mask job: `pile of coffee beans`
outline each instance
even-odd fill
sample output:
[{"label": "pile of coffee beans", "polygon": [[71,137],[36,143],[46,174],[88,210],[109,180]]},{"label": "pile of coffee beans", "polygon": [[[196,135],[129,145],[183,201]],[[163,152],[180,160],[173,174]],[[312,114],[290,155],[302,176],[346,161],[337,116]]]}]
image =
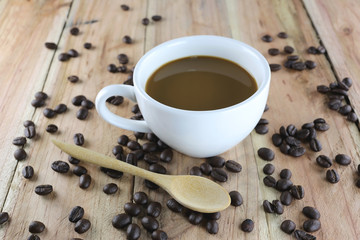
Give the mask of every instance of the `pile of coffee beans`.
[{"label": "pile of coffee beans", "polygon": [[74,229],[77,233],[82,234],[86,232],[90,229],[91,225],[91,223],[88,219],[84,219],[83,217],[85,212],[83,208],[80,206],[75,206],[70,212],[69,216],[68,218],[70,222],[75,223]]},{"label": "pile of coffee beans", "polygon": [[94,108],[95,105],[94,104],[91,100],[87,99],[84,95],[78,95],[72,98],[72,103],[75,107],[76,106],[80,107],[76,114],[76,118],[80,120],[84,120],[88,117],[89,111],[89,110]]},{"label": "pile of coffee beans", "polygon": [[35,100],[34,98],[31,102],[31,105],[36,108],[41,107],[43,107],[45,104],[45,102],[48,97],[49,96],[45,93],[41,91],[40,91],[36,93],[35,94]]},{"label": "pile of coffee beans", "polygon": [[[330,168],[333,164],[333,160],[331,160],[328,156],[324,155],[320,155],[316,158],[316,162],[320,167],[325,168]],[[335,183],[339,182],[340,178],[340,176],[335,169],[328,169],[326,172],[326,180],[329,182],[334,184]],[[343,166],[348,166],[351,162],[351,157],[345,154],[337,154],[335,157],[335,162]]]}]

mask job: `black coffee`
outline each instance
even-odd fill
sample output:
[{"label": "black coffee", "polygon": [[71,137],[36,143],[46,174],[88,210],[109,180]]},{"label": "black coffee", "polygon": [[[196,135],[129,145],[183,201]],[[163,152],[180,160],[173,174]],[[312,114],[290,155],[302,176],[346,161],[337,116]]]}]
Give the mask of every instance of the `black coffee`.
[{"label": "black coffee", "polygon": [[212,110],[224,108],[237,104],[245,100],[255,93],[258,88],[257,84],[253,77],[244,69],[233,62],[220,58],[208,56],[192,56],[171,61],[162,66],[151,75],[146,84],[145,90],[154,99],[164,104],[175,108],[200,111],[208,110]]}]

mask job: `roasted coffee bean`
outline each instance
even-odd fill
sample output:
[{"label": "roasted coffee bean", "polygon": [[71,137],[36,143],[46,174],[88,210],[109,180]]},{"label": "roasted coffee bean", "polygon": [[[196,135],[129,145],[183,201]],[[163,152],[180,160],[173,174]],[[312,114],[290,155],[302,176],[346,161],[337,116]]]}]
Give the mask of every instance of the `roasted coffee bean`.
[{"label": "roasted coffee bean", "polygon": [[275,156],[274,152],[270,149],[265,147],[258,149],[257,154],[258,152],[258,156],[262,159],[266,161],[271,161],[273,160]]},{"label": "roasted coffee bean", "polygon": [[125,162],[132,165],[137,166],[137,159],[134,153],[128,153],[126,156]]},{"label": "roasted coffee bean", "polygon": [[202,222],[203,218],[203,213],[198,212],[194,211],[192,211],[188,217],[189,222],[194,225],[198,225]]},{"label": "roasted coffee bean", "polygon": [[292,124],[291,124],[287,126],[286,130],[289,136],[290,136],[294,137],[297,131],[297,128]]},{"label": "roasted coffee bean", "polygon": [[118,59],[120,64],[127,64],[129,61],[129,59],[127,55],[122,53],[118,55],[117,58]]},{"label": "roasted coffee bean", "polygon": [[264,177],[263,181],[266,186],[271,187],[275,187],[276,183],[276,179],[271,176],[267,176],[265,177]]},{"label": "roasted coffee bean", "polygon": [[300,146],[301,147],[291,147],[289,150],[288,154],[291,156],[295,157],[299,157],[305,154],[306,151],[305,148],[304,148]]},{"label": "roasted coffee bean", "polygon": [[279,134],[276,133],[272,135],[272,141],[275,146],[280,146],[282,142],[282,136]]},{"label": "roasted coffee bean", "polygon": [[289,189],[290,189],[290,187],[294,184],[290,181],[292,180],[284,179],[279,179],[276,183],[275,187],[276,187],[277,190],[281,191],[285,191]]},{"label": "roasted coffee bean", "polygon": [[269,121],[267,119],[263,118],[261,118],[257,124],[260,125],[264,125],[269,124]]},{"label": "roasted coffee bean", "polygon": [[126,235],[128,240],[134,240],[139,239],[141,235],[141,230],[140,228],[137,224],[133,223],[132,223],[127,227],[126,231]]},{"label": "roasted coffee bean", "polygon": [[68,172],[70,168],[69,164],[63,161],[59,160],[58,161],[54,161],[51,166],[51,168],[55,171],[59,173],[66,173]]},{"label": "roasted coffee bean", "polygon": [[231,205],[237,207],[235,206],[239,206],[243,204],[243,199],[241,195],[238,191],[232,191],[229,193],[231,200]]},{"label": "roasted coffee bean", "polygon": [[332,160],[328,157],[324,155],[319,155],[316,159],[317,164],[322,167],[324,168],[328,168],[332,166]]},{"label": "roasted coffee bean", "polygon": [[131,150],[136,150],[141,149],[141,145],[137,142],[133,140],[132,140],[127,143],[127,147]]},{"label": "roasted coffee bean", "polygon": [[145,152],[143,150],[140,149],[130,152],[133,153],[138,161],[143,159],[144,158]]},{"label": "roasted coffee bean", "polygon": [[115,64],[110,64],[107,66],[107,70],[112,73],[117,73],[118,71],[118,70]]},{"label": "roasted coffee bean", "polygon": [[49,97],[48,96],[45,92],[39,91],[40,92],[36,92],[34,96],[36,99],[40,99],[45,100]]},{"label": "roasted coffee bean", "polygon": [[286,62],[285,60],[284,66],[285,68],[292,69],[292,64],[296,61],[288,60]]},{"label": "roasted coffee bean", "polygon": [[254,222],[250,219],[245,219],[241,224],[240,228],[241,228],[242,231],[247,232],[251,232],[254,228]]},{"label": "roasted coffee bean", "polygon": [[143,18],[141,22],[144,26],[147,26],[150,22],[151,21],[147,18]]},{"label": "roasted coffee bean", "polygon": [[83,43],[85,44],[83,45],[85,49],[91,49],[92,48],[92,44],[88,42],[85,42],[87,43]]},{"label": "roasted coffee bean", "polygon": [[156,230],[152,232],[151,235],[151,239],[154,240],[167,240],[168,238],[167,234],[165,234],[167,233],[161,230]]},{"label": "roasted coffee bean", "polygon": [[324,46],[321,46],[317,47],[317,50],[318,54],[323,54],[327,51],[326,50]]},{"label": "roasted coffee bean", "polygon": [[317,231],[321,228],[321,224],[319,220],[313,219],[308,219],[310,220],[306,220],[303,224],[303,227],[305,231],[309,232],[313,232]]},{"label": "roasted coffee bean", "polygon": [[213,157],[207,158],[207,162],[213,167],[216,168],[220,168],[224,167],[225,163],[225,159],[219,156],[215,156]]},{"label": "roasted coffee bean", "polygon": [[288,34],[285,32],[280,32],[276,35],[280,38],[281,38],[285,39],[288,38]]},{"label": "roasted coffee bean", "polygon": [[26,159],[27,155],[27,154],[23,148],[18,148],[20,149],[15,150],[14,154],[14,158],[19,161]]},{"label": "roasted coffee bean", "polygon": [[293,198],[290,192],[288,191],[283,191],[280,196],[280,200],[283,205],[288,206],[290,205],[293,199]]},{"label": "roasted coffee bean", "polygon": [[193,211],[194,210],[189,209],[185,207],[184,207],[182,211],[182,215],[184,215],[187,219]]},{"label": "roasted coffee bean", "polygon": [[164,162],[168,162],[167,163],[171,161],[173,157],[173,153],[171,149],[166,149],[162,151],[160,155],[160,160]]},{"label": "roasted coffee bean", "polygon": [[70,49],[67,53],[70,57],[75,58],[79,56],[79,53],[74,49]]},{"label": "roasted coffee bean", "polygon": [[206,219],[212,220],[216,220],[220,219],[221,215],[221,213],[219,212],[216,212],[212,213],[205,213],[204,216]]},{"label": "roasted coffee bean", "polygon": [[53,110],[49,108],[45,108],[43,111],[43,115],[48,118],[53,118],[56,114]]},{"label": "roasted coffee bean", "polygon": [[0,212],[0,225],[3,224],[9,220],[9,216],[7,212]]},{"label": "roasted coffee bean", "polygon": [[141,132],[135,131],[133,132],[136,139],[136,140],[141,139],[143,139],[145,135],[145,133]]},{"label": "roasted coffee bean", "polygon": [[322,150],[322,146],[320,142],[321,141],[319,141],[315,138],[313,139],[311,139],[310,142],[310,149],[315,152],[318,152]]},{"label": "roasted coffee bean", "polygon": [[290,179],[292,175],[291,171],[288,169],[282,169],[280,173],[280,178],[285,179]]},{"label": "roasted coffee bean", "polygon": [[226,182],[228,178],[228,175],[227,174],[223,169],[219,168],[213,168],[211,174],[210,174],[213,179],[214,177],[214,180],[221,182]]},{"label": "roasted coffee bean", "polygon": [[286,128],[283,126],[282,125],[279,129],[279,132],[282,137],[285,138],[289,136],[287,130],[286,132]]},{"label": "roasted coffee bean", "polygon": [[87,219],[80,219],[80,220],[76,222],[74,229],[77,233],[81,234],[84,233],[89,230],[91,226],[91,222]]},{"label": "roasted coffee bean", "polygon": [[146,193],[142,192],[136,192],[133,197],[134,202],[137,204],[142,205],[146,205],[148,202],[148,197]]},{"label": "roasted coffee bean", "polygon": [[291,55],[287,57],[287,60],[294,61],[298,60],[299,58],[299,56],[297,55]]},{"label": "roasted coffee bean", "polygon": [[88,109],[83,107],[82,107],[77,111],[76,115],[77,119],[82,120],[86,119],[88,115]]},{"label": "roasted coffee bean", "polygon": [[[146,135],[146,139],[152,142],[156,142],[160,139],[153,133],[147,133]],[[137,104],[133,106],[131,111],[135,113],[138,113],[140,111]]]},{"label": "roasted coffee bean", "polygon": [[318,54],[318,53],[317,49],[313,46],[312,46],[308,48],[307,51],[309,54]]},{"label": "roasted coffee bean", "polygon": [[296,239],[297,240],[316,240],[316,237],[312,235],[305,232],[306,231],[299,230],[295,230],[294,232],[294,236]]},{"label": "roasted coffee bean", "polygon": [[352,111],[352,107],[349,105],[347,104],[339,108],[338,112],[343,115],[347,115],[348,114]]},{"label": "roasted coffee bean", "polygon": [[130,36],[126,35],[122,38],[122,41],[127,44],[131,44],[132,42],[132,40]]},{"label": "roasted coffee bean", "polygon": [[141,213],[141,209],[140,205],[134,204],[136,203],[129,202],[127,203],[125,203],[124,208],[125,213],[131,216],[137,216]]},{"label": "roasted coffee bean", "polygon": [[23,146],[25,145],[27,141],[25,137],[17,137],[13,139],[12,144],[16,145],[17,146]]},{"label": "roasted coffee bean", "polygon": [[24,129],[24,134],[26,138],[33,139],[31,138],[35,137],[36,133],[35,126],[29,126]]},{"label": "roasted coffee bean", "polygon": [[273,72],[279,71],[281,69],[281,65],[279,64],[269,64],[270,70]]},{"label": "roasted coffee bean", "polygon": [[316,123],[315,125],[315,129],[319,131],[326,131],[331,127],[326,123]]},{"label": "roasted coffee bean", "polygon": [[329,109],[333,110],[337,110],[335,111],[339,110],[339,107],[340,109],[342,102],[341,104],[341,100],[335,99],[333,99],[329,101],[328,104]]},{"label": "roasted coffee bean", "polygon": [[208,176],[209,175],[211,174],[212,168],[210,164],[206,162],[203,163],[199,166],[201,167],[199,167],[202,173]]},{"label": "roasted coffee bean", "polygon": [[263,40],[265,42],[272,42],[273,40],[273,38],[269,35],[268,34],[263,36],[262,35],[261,40]]},{"label": "roasted coffee bean", "polygon": [[174,212],[180,213],[183,209],[183,206],[174,199],[172,198],[170,198],[167,202],[166,204],[169,209]]},{"label": "roasted coffee bean", "polygon": [[75,144],[79,146],[85,145],[84,144],[84,137],[82,133],[75,133],[73,139]]},{"label": "roasted coffee bean", "polygon": [[307,217],[311,219],[316,219],[317,221],[320,217],[320,214],[318,210],[312,207],[308,206],[307,206],[303,208],[302,213]]},{"label": "roasted coffee bean", "polygon": [[352,79],[347,77],[343,79],[342,82],[343,83],[349,88],[352,86]]},{"label": "roasted coffee bean", "polygon": [[85,101],[84,99],[81,103],[81,106],[85,108],[90,109],[94,108],[94,106],[95,106],[93,102],[87,99]]},{"label": "roasted coffee bean", "polygon": [[114,216],[114,218],[112,219],[112,223],[113,227],[118,228],[116,229],[121,229],[129,225],[132,221],[132,217],[124,213]]},{"label": "roasted coffee bean", "polygon": [[78,221],[83,218],[84,214],[84,210],[83,208],[79,206],[75,206],[71,211],[69,215],[69,218],[68,218],[70,222],[76,223]]},{"label": "roasted coffee bean", "polygon": [[274,213],[279,214],[279,215],[283,214],[284,210],[284,208],[282,204],[279,200],[273,200],[272,204],[274,209]]},{"label": "roasted coffee bean", "polygon": [[124,135],[122,135],[118,138],[117,142],[119,142],[117,143],[123,146],[126,146],[129,140],[128,136]]},{"label": "roasted coffee bean", "polygon": [[37,235],[33,234],[31,235],[26,239],[29,240],[40,240],[40,237]]},{"label": "roasted coffee bean", "polygon": [[325,119],[322,118],[318,118],[314,120],[313,123],[315,124],[322,123],[326,123]]},{"label": "roasted coffee bean", "polygon": [[100,170],[106,174],[110,177],[116,179],[118,179],[122,177],[123,176],[123,172],[111,169],[101,167]]},{"label": "roasted coffee bean", "polygon": [[300,146],[301,142],[297,139],[295,137],[289,136],[285,138],[285,141],[288,145],[293,146]]},{"label": "roasted coffee bean", "polygon": [[[149,166],[149,170],[152,172],[158,173],[161,174],[166,174],[167,171],[165,167],[159,164],[155,163],[156,164],[152,164]],[[194,175],[193,173],[192,175]]]},{"label": "roasted coffee bean", "polygon": [[45,42],[45,44],[44,44],[46,48],[47,48],[51,50],[56,50],[57,48],[57,44],[52,42]]},{"label": "roasted coffee bean", "polygon": [[283,142],[282,143],[279,148],[280,148],[280,151],[285,154],[288,154],[290,149],[290,147],[285,141]]},{"label": "roasted coffee bean", "polygon": [[264,112],[268,111],[269,109],[269,107],[266,103],[264,110]]},{"label": "roasted coffee bean", "polygon": [[82,101],[87,99],[86,98],[86,97],[82,95],[79,95],[75,96],[72,100],[72,104],[75,106],[80,106]]},{"label": "roasted coffee bean", "polygon": [[124,73],[128,72],[127,71],[127,67],[124,65],[117,67],[117,72]]},{"label": "roasted coffee bean", "polygon": [[336,183],[339,182],[340,178],[340,177],[336,170],[334,169],[330,169],[332,170],[327,170],[326,174],[326,178],[328,182],[332,183]]},{"label": "roasted coffee bean", "polygon": [[269,163],[265,165],[263,169],[264,174],[268,175],[272,175],[274,173],[275,169],[274,165],[273,165],[270,163]]},{"label": "roasted coffee bean", "polygon": [[[140,110],[138,104],[136,104],[131,108],[131,112],[133,112],[135,114],[140,112]],[[152,133],[149,133],[146,135],[150,134],[150,136],[153,135],[155,136],[155,138],[151,140],[149,139],[147,140],[154,142],[155,142],[159,139],[157,137],[156,135]],[[156,141],[155,140],[156,138]]]},{"label": "roasted coffee bean", "polygon": [[241,164],[240,164],[237,162],[233,160],[227,160],[225,163],[225,165],[226,169],[232,172],[237,172],[235,173],[241,172],[242,168]]},{"label": "roasted coffee bean", "polygon": [[83,189],[87,189],[90,186],[91,182],[91,176],[87,174],[84,174],[80,176],[79,181],[79,187]]},{"label": "roasted coffee bean", "polygon": [[158,15],[154,15],[150,18],[154,21],[160,21],[162,18],[162,16]]},{"label": "roasted coffee bean", "polygon": [[26,128],[31,126],[35,127],[35,126],[34,122],[30,120],[27,120],[23,122],[23,126]]},{"label": "roasted coffee bean", "polygon": [[274,56],[278,55],[279,53],[280,55],[280,50],[276,48],[272,48],[268,49],[268,51],[269,55]]},{"label": "roasted coffee bean", "polygon": [[293,221],[289,220],[285,220],[281,223],[280,228],[281,230],[286,233],[289,234],[293,233],[296,228],[296,224]]},{"label": "roasted coffee bean", "polygon": [[298,61],[300,62],[296,62],[292,63],[292,69],[296,70],[301,71],[305,69],[306,69],[306,67],[304,63],[305,62]]},{"label": "roasted coffee bean", "polygon": [[118,186],[114,183],[108,183],[110,184],[106,184],[103,188],[103,191],[104,193],[109,195],[111,194],[115,194],[117,192],[118,188]]},{"label": "roasted coffee bean", "polygon": [[60,104],[58,105],[54,108],[54,112],[58,114],[59,114],[63,113],[67,111],[67,106],[64,104]]},{"label": "roasted coffee bean", "polygon": [[77,159],[69,155],[68,158],[69,163],[76,165],[80,163],[80,160]]},{"label": "roasted coffee bean", "polygon": [[77,36],[79,33],[79,29],[76,27],[74,27],[70,29],[71,36],[72,35]]},{"label": "roasted coffee bean", "polygon": [[327,86],[323,85],[318,85],[317,87],[317,91],[320,93],[328,93],[330,90],[331,89]]},{"label": "roasted coffee bean", "polygon": [[58,56],[58,60],[62,62],[67,61],[71,58],[67,53],[60,53]]},{"label": "roasted coffee bean", "polygon": [[316,128],[313,128],[309,129],[310,132],[308,137],[307,140],[315,139],[317,137],[317,133],[315,129]]},{"label": "roasted coffee bean", "polygon": [[32,178],[34,174],[34,170],[32,166],[25,166],[22,171],[22,174],[24,178],[28,179]]},{"label": "roasted coffee bean", "polygon": [[284,52],[290,54],[292,54],[294,52],[294,48],[290,46],[285,46],[284,48]]},{"label": "roasted coffee bean", "polygon": [[213,234],[217,234],[219,229],[219,227],[218,223],[214,220],[209,220],[211,221],[207,221],[206,224],[206,229],[208,233]]},{"label": "roasted coffee bean", "polygon": [[331,93],[341,95],[345,97],[346,96],[348,96],[348,92],[342,89],[336,88],[332,89],[331,88]]},{"label": "roasted coffee bean", "polygon": [[131,8],[127,5],[125,4],[123,4],[120,6],[122,10],[127,11]]},{"label": "roasted coffee bean", "polygon": [[87,169],[85,167],[79,166],[75,166],[75,169],[74,167],[73,172],[75,175],[80,177],[82,175],[87,173]]},{"label": "roasted coffee bean", "polygon": [[159,150],[163,150],[169,148],[169,146],[165,143],[159,139],[157,142],[158,148]]},{"label": "roasted coffee bean", "polygon": [[49,124],[46,129],[46,131],[50,133],[54,133],[58,131],[58,127],[54,124]]},{"label": "roasted coffee bean", "polygon": [[351,163],[351,159],[348,155],[342,154],[338,154],[335,156],[335,160],[338,164],[343,165],[345,166],[350,164]]},{"label": "roasted coffee bean", "polygon": [[117,145],[113,147],[112,151],[113,155],[117,156],[115,155],[120,154],[124,152],[123,149],[124,148],[120,145]]},{"label": "roasted coffee bean", "polygon": [[158,162],[159,162],[159,158],[156,154],[152,153],[148,153],[144,155],[144,161],[148,163],[149,164],[154,164]]},{"label": "roasted coffee bean", "polygon": [[294,198],[299,200],[303,198],[304,198],[305,192],[304,193],[304,188],[300,185],[295,185],[291,186],[291,187],[289,191]]},{"label": "roasted coffee bean", "polygon": [[347,120],[351,122],[355,122],[359,119],[358,118],[355,112],[350,112],[347,116]]},{"label": "roasted coffee bean", "polygon": [[38,221],[33,221],[29,224],[29,228],[28,229],[30,233],[40,233],[44,231],[45,230],[45,226],[42,222]]},{"label": "roasted coffee bean", "polygon": [[259,125],[256,125],[255,129],[256,133],[260,134],[264,134],[268,133],[268,129],[269,130],[267,125],[261,124],[257,124]]},{"label": "roasted coffee bean", "polygon": [[329,100],[333,100],[334,99],[342,101],[346,98],[342,95],[334,94],[330,92],[327,96]]},{"label": "roasted coffee bean", "polygon": [[196,166],[195,166],[191,168],[189,172],[190,175],[201,176],[202,176],[202,172],[200,168]]},{"label": "roasted coffee bean", "polygon": [[152,232],[158,229],[159,228],[159,224],[157,220],[154,218],[150,216],[146,216],[141,219],[142,226],[147,230],[147,231]]},{"label": "roasted coffee bean", "polygon": [[147,215],[157,218],[160,215],[162,208],[161,204],[158,202],[152,202],[147,206],[146,211]]},{"label": "roasted coffee bean", "polygon": [[142,146],[142,149],[146,152],[155,152],[157,149],[157,144],[154,142],[146,142],[148,143],[144,143]]},{"label": "roasted coffee bean", "polygon": [[305,65],[307,69],[312,69],[316,68],[317,65],[314,61],[308,60],[306,62],[305,60]]}]

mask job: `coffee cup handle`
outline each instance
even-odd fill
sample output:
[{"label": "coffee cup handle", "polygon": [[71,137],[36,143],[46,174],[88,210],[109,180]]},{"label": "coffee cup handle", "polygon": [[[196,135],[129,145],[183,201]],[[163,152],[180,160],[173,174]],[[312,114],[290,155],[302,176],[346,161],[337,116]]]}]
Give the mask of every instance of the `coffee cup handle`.
[{"label": "coffee cup handle", "polygon": [[127,98],[136,103],[136,98],[134,92],[134,87],[132,86],[120,84],[112,85],[107,86],[100,90],[96,97],[95,103],[97,111],[101,117],[109,123],[115,126],[125,129],[133,131],[148,133],[148,132],[152,132],[144,120],[135,120],[124,118],[115,114],[110,111],[106,105],[106,101],[109,97],[114,96],[122,96]]}]

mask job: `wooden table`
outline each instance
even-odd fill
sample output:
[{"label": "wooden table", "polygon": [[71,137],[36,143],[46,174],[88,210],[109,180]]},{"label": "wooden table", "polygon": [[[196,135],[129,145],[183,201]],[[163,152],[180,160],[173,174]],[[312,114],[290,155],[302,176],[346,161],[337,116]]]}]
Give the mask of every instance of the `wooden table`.
[{"label": "wooden table", "polygon": [[[320,211],[322,228],[313,234],[319,239],[359,239],[360,233],[360,190],[353,184],[357,178],[356,168],[359,163],[359,125],[347,121],[345,117],[327,108],[325,96],[315,91],[318,84],[328,84],[344,77],[351,77],[354,81],[347,100],[358,115],[360,110],[359,96],[360,92],[360,30],[358,22],[360,5],[356,0],[338,1],[334,0],[272,1],[251,0],[241,1],[161,0],[85,1],[75,0],[43,1],[1,0],[0,5],[0,70],[1,74],[0,101],[0,210],[10,213],[10,221],[0,226],[0,239],[25,239],[29,236],[28,225],[33,220],[43,221],[47,229],[38,235],[43,239],[69,239],[76,237],[87,239],[126,239],[125,233],[114,228],[111,224],[112,218],[123,211],[123,205],[131,200],[134,192],[143,191],[149,194],[151,200],[162,202],[163,210],[159,218],[161,229],[167,232],[170,239],[295,239],[280,230],[279,225],[286,219],[292,219],[301,230],[306,217],[300,212],[304,206],[314,206]],[[49,142],[53,138],[72,143],[73,134],[80,132],[84,134],[87,148],[110,155],[119,135],[126,134],[134,139],[133,133],[111,126],[99,117],[95,110],[91,110],[87,119],[82,121],[75,118],[77,108],[70,103],[74,96],[81,94],[94,101],[97,92],[106,85],[124,82],[129,74],[112,74],[107,71],[108,64],[117,62],[118,53],[126,53],[130,58],[129,67],[133,66],[145,52],[164,41],[183,36],[197,34],[209,34],[225,36],[240,40],[255,47],[272,63],[283,63],[286,55],[271,56],[266,52],[270,47],[282,48],[286,45],[293,46],[301,59],[316,61],[317,67],[313,70],[298,71],[285,69],[273,73],[268,102],[270,109],[262,116],[270,121],[267,135],[260,135],[253,131],[244,141],[220,156],[238,161],[244,169],[238,174],[229,174],[229,180],[221,185],[230,191],[237,190],[243,195],[244,203],[239,207],[231,206],[221,213],[218,235],[209,235],[203,226],[193,226],[180,214],[173,213],[165,205],[170,196],[162,190],[149,190],[143,186],[143,180],[126,174],[120,179],[112,179],[99,171],[97,166],[81,164],[87,168],[93,180],[90,188],[83,190],[78,187],[78,177],[72,174],[59,174],[50,169],[51,163],[56,160],[67,160],[67,156]],[[287,207],[282,215],[266,214],[262,207],[262,201],[279,199],[280,193],[263,185],[263,166],[267,163],[258,157],[257,151],[261,146],[275,150],[275,179],[283,168],[291,169],[293,183],[304,187],[306,196]],[[294,158],[284,155],[271,143],[271,136],[283,125],[294,124],[298,127],[319,117],[325,118],[331,127],[328,131],[317,135],[324,149],[318,153],[312,152],[308,147],[305,156]],[[338,184],[330,184],[325,179],[325,170],[316,165],[315,158],[322,153],[332,158],[340,152],[351,156],[353,162],[348,166],[333,165],[342,178]],[[37,137],[28,141],[25,147],[28,157],[23,161],[16,161],[12,153],[18,148],[11,143],[13,138],[24,135],[22,122],[29,119],[36,123]],[[45,106],[52,108],[61,103],[65,103],[69,109],[65,114],[60,114],[52,119],[45,118],[42,112],[44,107],[36,109],[29,104],[37,91],[45,91],[49,96]],[[205,159],[194,159],[175,152],[173,162],[165,164],[169,174],[188,174],[191,167],[200,165]],[[68,221],[69,212],[76,204],[85,208],[85,216],[92,224],[90,231],[80,235],[74,231],[74,224]],[[34,194],[34,187],[41,184],[52,184],[55,191],[47,197]],[[118,114],[130,117],[133,104],[126,99],[123,104],[111,109]],[[67,62],[58,62],[58,55],[72,48],[79,51],[80,56]],[[250,233],[243,233],[239,227],[242,221],[247,218],[253,219],[256,228]],[[104,184],[115,182],[120,190],[114,195],[107,195],[102,192]],[[311,55],[306,52],[308,46],[326,46],[327,54]],[[32,165],[36,175],[30,180],[23,178],[21,172],[25,165]],[[141,24],[141,18],[160,14],[163,18],[160,22],[152,22],[146,27]],[[51,123],[59,125],[59,132],[53,135],[46,132],[45,127]],[[58,43],[58,51],[47,50],[43,44],[48,41]],[[129,35],[135,41],[128,46],[122,42],[123,35]],[[74,84],[66,80],[69,75],[78,75],[81,81]],[[267,33],[275,38],[271,43],[262,42],[261,37]],[[79,36],[72,36],[69,30],[75,26],[80,28]],[[290,37],[282,40],[275,36],[284,30]],[[91,42],[95,48],[88,50],[83,48],[84,42]],[[129,4],[130,11],[122,11],[119,4]],[[151,235],[142,230],[141,239],[149,239]],[[146,167],[145,162],[139,162],[139,166]]]}]

